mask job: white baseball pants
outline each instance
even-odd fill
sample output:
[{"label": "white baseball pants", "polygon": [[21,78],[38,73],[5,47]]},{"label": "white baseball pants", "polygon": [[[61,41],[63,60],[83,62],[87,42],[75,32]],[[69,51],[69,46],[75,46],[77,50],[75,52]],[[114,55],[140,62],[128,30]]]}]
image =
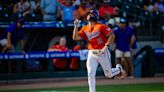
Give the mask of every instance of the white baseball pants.
[{"label": "white baseball pants", "polygon": [[110,78],[120,73],[120,70],[117,68],[112,68],[111,61],[111,55],[109,51],[110,50],[106,50],[104,54],[99,55],[100,50],[89,50],[88,54],[87,65],[88,78],[89,90],[91,92],[96,92],[96,87],[95,89],[96,83],[95,77],[96,75],[96,71],[99,64],[100,64],[103,70],[106,77]]}]

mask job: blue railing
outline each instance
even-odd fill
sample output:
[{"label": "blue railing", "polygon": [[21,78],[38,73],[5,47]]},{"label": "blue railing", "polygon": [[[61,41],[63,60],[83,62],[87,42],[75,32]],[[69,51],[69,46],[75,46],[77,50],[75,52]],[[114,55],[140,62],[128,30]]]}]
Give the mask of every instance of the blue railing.
[{"label": "blue railing", "polygon": [[60,52],[54,51],[56,52],[36,52],[22,53],[12,53],[4,54],[0,54],[0,60],[6,60],[13,59],[11,60],[18,59],[20,60],[25,59],[41,59],[45,58],[49,59],[54,58],[80,58],[80,55],[78,51],[72,51],[64,52]]},{"label": "blue railing", "polygon": [[[56,22],[25,22],[24,26],[22,27],[27,28],[29,29],[30,28],[60,28],[73,27],[74,26],[73,21],[66,22],[64,21],[60,21]],[[13,23],[14,22],[0,22],[0,28],[7,28],[9,25]],[[80,27],[87,24],[87,22],[86,21],[82,21],[79,25],[79,27]],[[106,21],[102,20],[98,22],[106,24],[108,22]]]},{"label": "blue railing", "polygon": [[164,48],[155,48],[154,50],[155,54],[164,54]]}]

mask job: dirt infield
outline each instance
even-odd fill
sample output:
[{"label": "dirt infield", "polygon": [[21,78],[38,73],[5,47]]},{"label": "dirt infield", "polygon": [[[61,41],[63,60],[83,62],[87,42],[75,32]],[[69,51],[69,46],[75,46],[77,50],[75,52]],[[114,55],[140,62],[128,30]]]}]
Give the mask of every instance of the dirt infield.
[{"label": "dirt infield", "polygon": [[[81,78],[66,78],[50,79],[35,79],[23,80],[7,81],[8,80],[4,81],[1,81],[0,84],[0,91],[6,90],[10,90],[25,89],[29,89],[46,88],[54,88],[65,87],[80,86],[84,86],[88,85],[87,82],[87,78],[83,78],[85,77]],[[120,79],[108,79],[104,77],[97,77],[97,85],[105,85],[122,84],[129,84],[146,83],[164,83],[164,77],[159,77],[143,78],[126,79],[118,80]]]}]

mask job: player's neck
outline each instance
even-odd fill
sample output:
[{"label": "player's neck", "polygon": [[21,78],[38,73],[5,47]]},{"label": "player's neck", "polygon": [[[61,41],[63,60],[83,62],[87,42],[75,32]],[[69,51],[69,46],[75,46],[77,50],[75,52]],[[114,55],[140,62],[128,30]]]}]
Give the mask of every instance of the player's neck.
[{"label": "player's neck", "polygon": [[92,27],[97,23],[95,22],[88,22],[88,24],[91,28]]}]

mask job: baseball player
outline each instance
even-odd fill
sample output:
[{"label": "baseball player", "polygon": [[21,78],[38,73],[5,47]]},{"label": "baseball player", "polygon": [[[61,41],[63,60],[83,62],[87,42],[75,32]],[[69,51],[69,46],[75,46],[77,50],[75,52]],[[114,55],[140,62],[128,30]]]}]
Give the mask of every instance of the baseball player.
[{"label": "baseball player", "polygon": [[108,61],[111,61],[111,57],[110,53],[108,49],[108,46],[111,45],[114,39],[114,34],[113,34],[111,29],[107,26],[103,24],[98,23],[97,21],[99,16],[96,10],[90,10],[88,14],[87,13],[87,18],[88,24],[82,27],[80,31],[78,31],[78,25],[79,21],[77,18],[74,22],[73,39],[74,40],[78,40],[85,39],[88,43],[88,50],[89,48],[87,63],[88,80],[89,88],[90,92],[96,92],[96,87],[95,89],[96,83],[95,77],[96,75],[96,70],[98,66],[98,64],[100,64],[103,70],[106,77],[110,78],[114,76],[124,72],[124,71],[121,65],[119,64],[116,65],[116,68],[112,68],[111,62]]}]

